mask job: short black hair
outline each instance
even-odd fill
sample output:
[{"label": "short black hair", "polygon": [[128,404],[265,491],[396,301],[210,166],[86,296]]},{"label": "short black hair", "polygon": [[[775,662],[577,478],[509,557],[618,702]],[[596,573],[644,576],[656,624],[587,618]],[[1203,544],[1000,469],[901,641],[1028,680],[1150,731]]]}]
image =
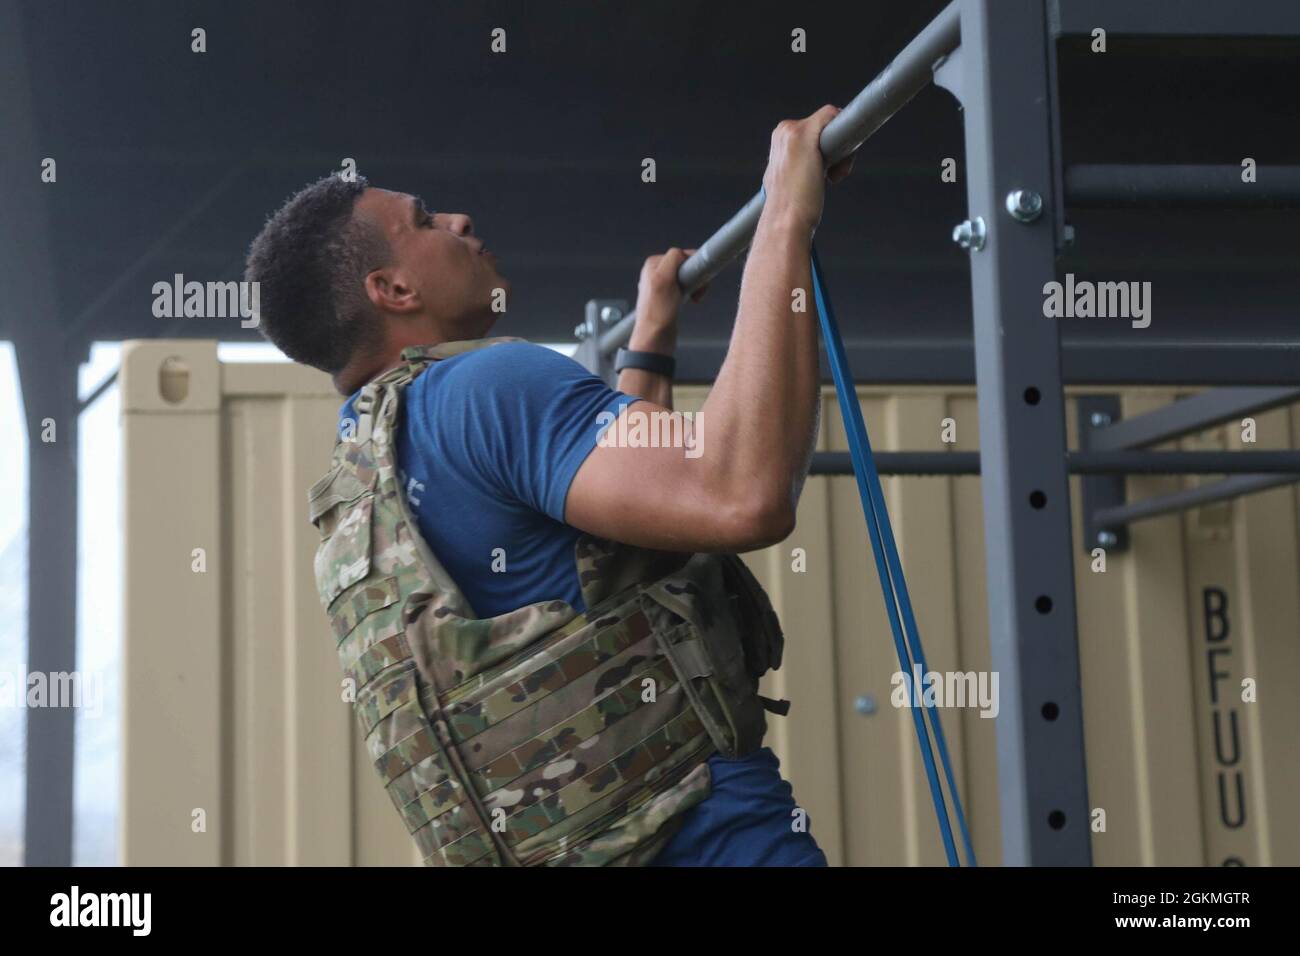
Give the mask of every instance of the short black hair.
[{"label": "short black hair", "polygon": [[346,180],[336,173],[311,183],[287,200],[268,220],[249,247],[244,280],[259,282],[259,330],[289,358],[335,375],[345,367],[354,354],[379,347],[381,331],[378,316],[366,294],[363,280],[370,271],[388,264],[389,247],[381,232],[373,225],[353,218],[354,204],[369,184],[362,176]]}]

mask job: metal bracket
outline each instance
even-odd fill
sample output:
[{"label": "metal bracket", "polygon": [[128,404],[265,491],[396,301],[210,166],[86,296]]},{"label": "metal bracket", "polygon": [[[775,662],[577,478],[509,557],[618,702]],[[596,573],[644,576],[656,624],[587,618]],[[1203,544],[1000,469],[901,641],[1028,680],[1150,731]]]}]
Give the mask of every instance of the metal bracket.
[{"label": "metal bracket", "polygon": [[[1091,553],[1095,547],[1105,548],[1108,553],[1126,550],[1130,543],[1125,524],[1101,524],[1095,518],[1104,509],[1112,509],[1125,504],[1125,476],[1121,474],[1086,474],[1080,476],[1083,536],[1082,542],[1085,552]],[[1119,398],[1113,395],[1079,396],[1077,403],[1078,441],[1081,451],[1095,448],[1095,436],[1119,419],[1121,411]]]},{"label": "metal bracket", "polygon": [[963,109],[962,56],[962,48],[959,46],[950,53],[936,61],[932,67],[933,81],[935,85],[944,89],[951,93],[957,101],[959,111]]},{"label": "metal bracket", "polygon": [[584,319],[575,329],[575,336],[580,343],[574,355],[574,359],[614,388],[617,376],[614,370],[614,353],[601,353],[599,346],[600,335],[616,325],[630,311],[627,299],[593,299],[586,302]]},{"label": "metal bracket", "polygon": [[[1102,454],[1124,452],[1142,448],[1208,429],[1248,414],[1288,404],[1300,398],[1300,388],[1239,387],[1210,390],[1120,422],[1119,400],[1113,396],[1082,396],[1078,401],[1079,449]],[[1081,481],[1085,549],[1101,546],[1111,550],[1124,550],[1128,545],[1127,525],[1132,522],[1227,500],[1300,480],[1293,461],[1261,462],[1261,458],[1275,457],[1294,458],[1294,453],[1282,456],[1275,452],[1233,452],[1223,467],[1250,462],[1259,472],[1233,471],[1230,477],[1188,489],[1131,502],[1126,502],[1123,474],[1084,474]],[[1152,459],[1173,453],[1151,453]]]}]

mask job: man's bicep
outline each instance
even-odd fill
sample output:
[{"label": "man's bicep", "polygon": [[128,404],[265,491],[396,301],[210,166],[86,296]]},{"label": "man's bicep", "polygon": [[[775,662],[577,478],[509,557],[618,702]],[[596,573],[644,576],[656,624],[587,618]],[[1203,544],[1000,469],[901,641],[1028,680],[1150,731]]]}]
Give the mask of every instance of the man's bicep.
[{"label": "man's bicep", "polygon": [[[746,550],[767,543],[745,496],[720,495],[714,467],[704,455],[688,456],[686,448],[620,445],[616,440],[599,442],[582,463],[568,487],[564,510],[564,522],[596,536],[642,547],[685,552]],[[646,401],[639,401],[623,410],[621,415],[670,414],[667,409]],[[614,423],[615,435],[626,432],[623,421]]]}]

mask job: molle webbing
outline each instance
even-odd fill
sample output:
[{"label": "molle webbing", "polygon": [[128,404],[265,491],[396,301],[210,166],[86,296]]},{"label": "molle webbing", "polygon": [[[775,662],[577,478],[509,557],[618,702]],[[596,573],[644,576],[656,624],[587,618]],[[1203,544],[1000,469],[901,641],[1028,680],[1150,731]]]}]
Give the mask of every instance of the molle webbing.
[{"label": "molle webbing", "polygon": [[501,338],[405,350],[403,364],[366,386],[359,400],[355,440],[336,443],[333,469],[309,492],[310,516],[322,534],[315,572],[343,667],[355,690],[355,710],[368,753],[426,863],[433,865],[615,865],[647,862],[663,847],[685,812],[709,794],[708,756],[718,751],[735,757],[759,746],[765,725],[756,682],[760,673],[779,662],[781,631],[762,590],[734,556],[673,554],[636,549],[583,534],[574,552],[587,613],[580,615],[565,601],[541,602],[480,620],[422,537],[398,482],[395,438],[404,388],[433,361],[513,339]]}]

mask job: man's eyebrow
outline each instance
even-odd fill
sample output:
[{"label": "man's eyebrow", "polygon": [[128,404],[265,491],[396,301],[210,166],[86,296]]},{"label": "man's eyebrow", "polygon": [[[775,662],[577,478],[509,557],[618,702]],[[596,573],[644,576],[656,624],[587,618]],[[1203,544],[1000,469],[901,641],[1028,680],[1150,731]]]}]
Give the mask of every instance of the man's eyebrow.
[{"label": "man's eyebrow", "polygon": [[423,200],[417,196],[411,196],[412,216],[412,224],[416,226],[420,225],[422,217],[426,212],[425,206]]}]

